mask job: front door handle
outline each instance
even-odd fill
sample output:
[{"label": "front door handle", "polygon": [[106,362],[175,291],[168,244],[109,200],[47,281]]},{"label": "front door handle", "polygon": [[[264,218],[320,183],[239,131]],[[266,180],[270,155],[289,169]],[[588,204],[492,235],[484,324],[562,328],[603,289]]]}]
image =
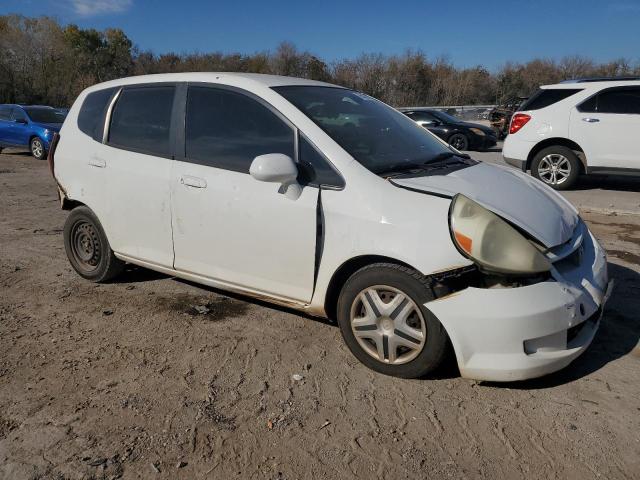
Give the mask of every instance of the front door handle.
[{"label": "front door handle", "polygon": [[206,188],[207,184],[206,180],[198,177],[188,176],[190,175],[185,175],[180,177],[180,183],[184,185],[196,188]]},{"label": "front door handle", "polygon": [[100,168],[105,168],[106,166],[106,162],[105,160],[101,158],[96,156],[92,156],[89,160],[88,165]]},{"label": "front door handle", "polygon": [[596,123],[600,121],[599,119],[590,117],[586,117],[582,119],[584,122],[591,123]]}]

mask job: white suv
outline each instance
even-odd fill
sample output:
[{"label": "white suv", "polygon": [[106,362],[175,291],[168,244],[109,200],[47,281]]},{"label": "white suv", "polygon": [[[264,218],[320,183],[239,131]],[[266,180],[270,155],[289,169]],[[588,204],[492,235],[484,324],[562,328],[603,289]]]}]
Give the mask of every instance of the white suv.
[{"label": "white suv", "polygon": [[504,142],[503,155],[505,161],[526,171],[530,169],[532,175],[558,190],[568,189],[574,184],[580,174],[617,174],[640,175],[640,147],[636,137],[640,131],[640,78],[614,79],[589,79],[569,81],[554,85],[542,86],[538,92],[523,104],[512,117],[509,134]]},{"label": "white suv", "polygon": [[477,162],[456,151],[398,111],[365,94],[325,83],[284,77],[243,74],[185,73],[128,78],[91,87],[79,96],[50,151],[50,166],[58,183],[63,208],[71,210],[64,227],[65,247],[70,263],[81,276],[95,282],[113,279],[128,262],[192,281],[253,296],[337,320],[346,343],[357,358],[378,372],[405,377],[420,377],[434,370],[452,345],[462,375],[475,379],[515,380],[538,376],[562,368],[582,353],[594,337],[608,292],[607,263],[603,250],[574,209],[563,197],[515,169]]}]

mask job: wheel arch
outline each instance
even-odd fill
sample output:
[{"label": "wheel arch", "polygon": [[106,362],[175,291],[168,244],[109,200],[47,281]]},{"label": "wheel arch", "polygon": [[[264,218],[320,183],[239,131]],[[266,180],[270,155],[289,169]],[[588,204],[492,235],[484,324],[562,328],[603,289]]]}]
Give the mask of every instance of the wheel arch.
[{"label": "wheel arch", "polygon": [[337,304],[342,288],[350,276],[358,270],[368,265],[376,263],[391,263],[407,267],[417,271],[416,268],[402,261],[393,258],[380,255],[361,255],[352,258],[341,264],[331,277],[326,291],[324,303],[324,308],[326,316],[332,320],[336,320]]},{"label": "wheel arch", "polygon": [[534,158],[543,149],[553,146],[561,146],[566,147],[576,152],[582,166],[582,173],[588,172],[587,160],[584,151],[580,145],[573,141],[562,137],[552,137],[544,140],[535,145],[531,150],[527,156],[526,169],[530,169]]}]

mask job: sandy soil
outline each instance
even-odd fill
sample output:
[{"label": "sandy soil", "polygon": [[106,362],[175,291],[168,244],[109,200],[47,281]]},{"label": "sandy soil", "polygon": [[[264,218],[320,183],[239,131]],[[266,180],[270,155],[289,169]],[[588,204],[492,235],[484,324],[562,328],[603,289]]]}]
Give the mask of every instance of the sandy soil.
[{"label": "sandy soil", "polygon": [[586,214],[586,220],[611,254],[610,273],[618,282],[593,346],[568,369],[542,379],[509,385],[478,383],[460,378],[452,366],[437,379],[410,381],[376,375],[357,362],[346,349],[336,326],[292,312],[133,268],[114,284],[94,285],[83,280],[71,270],[64,253],[61,232],[66,213],[59,209],[46,165],[25,155],[0,154],[0,479],[219,478],[521,478],[640,478],[640,217]]}]

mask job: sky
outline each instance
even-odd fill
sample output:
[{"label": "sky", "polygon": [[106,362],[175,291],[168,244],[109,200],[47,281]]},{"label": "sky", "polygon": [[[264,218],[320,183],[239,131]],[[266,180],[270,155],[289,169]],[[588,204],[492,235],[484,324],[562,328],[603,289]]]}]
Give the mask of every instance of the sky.
[{"label": "sky", "polygon": [[457,66],[468,67],[481,65],[493,70],[510,61],[523,62],[537,57],[558,59],[570,55],[582,55],[602,62],[622,57],[640,63],[640,0],[455,0],[385,0],[341,0],[240,0],[0,0],[0,14],[17,13],[29,16],[50,15],[65,24],[73,23],[85,28],[121,27],[139,49],[162,53],[171,51],[182,53],[218,51],[248,53],[275,49],[281,41],[292,41],[300,50],[307,50],[327,61],[352,58],[362,53],[400,54],[408,49],[421,50],[430,58],[445,56]]}]

